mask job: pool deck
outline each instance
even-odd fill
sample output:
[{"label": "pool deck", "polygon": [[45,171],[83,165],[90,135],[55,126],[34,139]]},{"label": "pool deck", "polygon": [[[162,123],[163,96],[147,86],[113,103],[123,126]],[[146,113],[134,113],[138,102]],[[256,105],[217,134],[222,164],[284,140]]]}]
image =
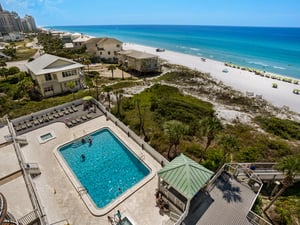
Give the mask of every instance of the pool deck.
[{"label": "pool deck", "polygon": [[[42,175],[32,178],[38,194],[45,212],[47,220],[49,224],[66,219],[71,224],[110,224],[107,218],[108,215],[113,216],[119,209],[123,215],[130,218],[135,225],[160,225],[165,223],[170,218],[166,215],[160,214],[159,209],[156,205],[155,198],[155,191],[158,186],[158,178],[156,173],[162,166],[155,160],[136,143],[130,138],[117,126],[109,120],[107,121],[104,115],[69,128],[63,122],[57,122],[25,133],[21,136],[26,137],[28,144],[22,147],[21,150],[27,163],[38,163]],[[57,147],[101,128],[108,127],[132,150],[139,156],[143,154],[145,163],[150,166],[155,175],[139,189],[128,197],[123,199],[120,204],[103,216],[94,216],[85,204],[71,182],[55,156],[54,152]],[[17,212],[13,207],[18,205],[17,201],[22,202],[30,203],[28,196],[24,191],[18,192],[27,188],[20,179],[23,177],[19,177],[0,186],[0,190],[6,197],[12,213]],[[13,170],[20,168],[16,166],[17,159],[13,157],[13,153],[9,153],[2,157],[14,163],[8,163],[4,166],[9,173]],[[44,143],[39,142],[38,137],[48,132],[53,131],[57,137]],[[30,205],[23,206],[29,210],[18,213],[17,219],[23,213],[29,212],[31,210]],[[14,196],[16,191],[18,197]],[[9,145],[11,149],[14,146]]]}]

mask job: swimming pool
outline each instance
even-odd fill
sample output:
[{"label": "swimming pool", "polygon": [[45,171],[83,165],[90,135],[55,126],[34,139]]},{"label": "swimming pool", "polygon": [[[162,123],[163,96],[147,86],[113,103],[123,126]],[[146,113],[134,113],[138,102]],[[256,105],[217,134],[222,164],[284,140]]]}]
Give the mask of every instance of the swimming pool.
[{"label": "swimming pool", "polygon": [[[87,192],[94,204],[99,208],[103,208],[110,204],[146,177],[150,173],[150,169],[144,164],[114,135],[110,129],[105,128],[84,137],[84,141],[81,139],[66,144],[58,148],[58,151],[80,183]],[[90,138],[93,142],[90,144],[88,140]],[[84,158],[80,157],[84,154]]]}]

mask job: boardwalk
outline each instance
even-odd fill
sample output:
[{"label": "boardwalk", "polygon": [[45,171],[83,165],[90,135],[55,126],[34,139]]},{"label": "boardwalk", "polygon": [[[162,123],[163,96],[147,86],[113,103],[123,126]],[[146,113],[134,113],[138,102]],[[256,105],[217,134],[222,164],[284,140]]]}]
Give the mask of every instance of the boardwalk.
[{"label": "boardwalk", "polygon": [[199,194],[196,198],[192,200],[190,210],[188,215],[184,221],[185,225],[198,225],[203,224],[210,225],[222,225],[226,224],[235,225],[251,225],[247,218],[247,215],[252,206],[252,205],[256,198],[256,193],[250,189],[250,187],[243,183],[240,183],[224,171],[216,180],[213,187],[211,191]]}]

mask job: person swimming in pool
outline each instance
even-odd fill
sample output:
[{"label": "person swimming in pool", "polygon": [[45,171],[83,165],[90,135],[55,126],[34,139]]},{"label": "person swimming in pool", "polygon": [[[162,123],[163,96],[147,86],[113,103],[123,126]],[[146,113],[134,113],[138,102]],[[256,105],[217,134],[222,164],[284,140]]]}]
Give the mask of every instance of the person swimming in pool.
[{"label": "person swimming in pool", "polygon": [[89,145],[93,144],[92,143],[92,139],[90,137],[88,140]]},{"label": "person swimming in pool", "polygon": [[83,154],[81,154],[81,161],[85,161],[86,156]]}]

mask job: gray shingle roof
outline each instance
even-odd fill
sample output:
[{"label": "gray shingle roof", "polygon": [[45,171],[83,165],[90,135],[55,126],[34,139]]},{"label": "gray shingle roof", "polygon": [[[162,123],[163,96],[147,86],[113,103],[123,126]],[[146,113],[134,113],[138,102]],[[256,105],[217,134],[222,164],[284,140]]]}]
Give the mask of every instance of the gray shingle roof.
[{"label": "gray shingle roof", "polygon": [[153,58],[157,58],[158,56],[144,52],[133,50],[123,50],[125,51],[120,51],[119,53],[120,55],[124,55],[134,58],[140,59]]},{"label": "gray shingle roof", "polygon": [[74,69],[81,68],[85,66],[81,64],[73,61],[72,60],[56,56],[49,54],[44,54],[36,59],[24,65],[36,75],[44,74],[49,73]]}]

